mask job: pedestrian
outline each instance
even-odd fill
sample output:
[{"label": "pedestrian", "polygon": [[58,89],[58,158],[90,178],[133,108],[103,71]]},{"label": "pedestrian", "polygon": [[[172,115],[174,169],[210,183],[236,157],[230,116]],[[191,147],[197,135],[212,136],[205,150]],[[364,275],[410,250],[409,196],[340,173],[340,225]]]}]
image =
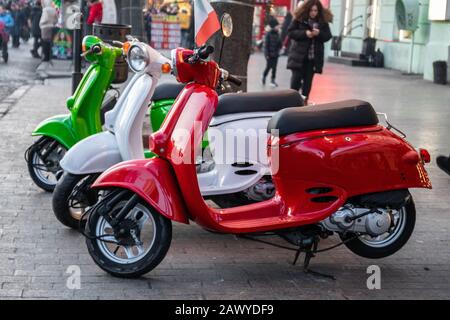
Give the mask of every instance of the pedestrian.
[{"label": "pedestrian", "polygon": [[98,0],[89,0],[88,4],[89,8],[89,15],[87,20],[87,24],[92,26],[95,23],[101,23],[103,14],[103,7],[102,3]]},{"label": "pedestrian", "polygon": [[22,22],[20,32],[20,37],[21,37],[23,41],[28,42],[28,41],[30,37],[30,27],[29,23],[31,11],[31,8],[29,4],[25,2],[21,2],[23,3],[20,3],[20,9],[22,17]]},{"label": "pedestrian", "polygon": [[448,157],[446,156],[441,155],[437,157],[436,161],[439,168],[449,175],[450,175],[450,154]]},{"label": "pedestrian", "polygon": [[4,59],[6,63],[8,59],[8,44],[10,31],[14,24],[13,18],[12,17],[4,5],[0,5],[0,39],[2,54],[3,59]]},{"label": "pedestrian", "polygon": [[149,44],[151,44],[152,36],[151,38],[152,22],[152,12],[150,8],[151,7],[147,7],[144,13],[144,28],[146,32],[147,42]]},{"label": "pedestrian", "polygon": [[39,24],[42,14],[42,9],[41,0],[36,0],[31,10],[30,16],[31,36],[34,38],[33,49],[29,50],[34,58],[41,58],[38,52],[38,50],[41,45],[41,30],[39,26]]},{"label": "pedestrian", "polygon": [[284,48],[283,53],[283,55],[287,55],[289,51],[290,41],[289,42],[288,32],[288,28],[290,25],[292,21],[293,17],[290,11],[289,10],[284,18],[281,28],[281,40]]},{"label": "pedestrian", "polygon": [[12,45],[13,48],[18,48],[20,45],[20,41],[21,29],[24,22],[23,21],[23,13],[20,9],[18,4],[14,2],[14,3],[11,4],[11,15],[14,21],[14,24],[11,29]]},{"label": "pedestrian", "polygon": [[42,3],[42,8],[43,6],[41,18],[39,24],[41,31],[41,42],[43,57],[43,61],[50,61],[51,56],[52,42],[53,34],[53,30],[56,25],[58,18],[56,10],[52,4],[52,0],[43,0]]},{"label": "pedestrian", "polygon": [[271,86],[277,87],[276,78],[277,64],[282,44],[281,38],[277,27],[279,23],[273,19],[269,21],[269,29],[266,33],[264,41],[264,52],[266,60],[266,67],[263,73],[262,82],[264,86],[266,83],[266,77],[271,70]]},{"label": "pedestrian", "polygon": [[289,51],[288,58],[287,68],[292,71],[291,84],[291,88],[297,90],[301,89],[301,93],[305,98],[305,104],[307,104],[312,86],[313,78],[315,73],[322,73],[324,61],[324,43],[330,40],[332,36],[329,25],[332,21],[333,15],[329,9],[324,8],[320,0],[307,0],[298,7],[294,13],[294,18],[288,29],[288,35],[291,41],[291,47]]}]

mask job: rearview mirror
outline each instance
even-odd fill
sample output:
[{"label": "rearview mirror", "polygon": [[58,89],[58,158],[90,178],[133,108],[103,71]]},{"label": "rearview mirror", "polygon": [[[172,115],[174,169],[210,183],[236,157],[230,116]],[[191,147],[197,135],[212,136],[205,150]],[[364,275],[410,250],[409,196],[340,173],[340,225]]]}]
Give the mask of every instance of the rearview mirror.
[{"label": "rearview mirror", "polygon": [[231,15],[227,13],[224,13],[221,18],[221,27],[223,36],[227,38],[231,36],[233,29],[233,23]]}]

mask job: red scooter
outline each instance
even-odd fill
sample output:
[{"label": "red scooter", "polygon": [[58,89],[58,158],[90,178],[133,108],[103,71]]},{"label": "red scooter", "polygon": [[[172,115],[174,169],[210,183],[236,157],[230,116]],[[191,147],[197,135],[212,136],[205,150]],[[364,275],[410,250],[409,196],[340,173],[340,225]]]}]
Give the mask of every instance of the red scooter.
[{"label": "red scooter", "polygon": [[415,225],[415,206],[408,188],[432,188],[424,164],[430,161],[428,152],[424,149],[416,150],[403,138],[394,133],[390,124],[387,128],[379,124],[377,115],[369,103],[357,99],[307,107],[284,109],[275,114],[268,125],[269,137],[267,151],[270,159],[276,194],[271,200],[227,209],[216,209],[208,206],[202,197],[197,183],[195,154],[201,146],[200,142],[217,107],[218,99],[215,89],[220,81],[239,82],[214,62],[205,60],[211,52],[212,47],[203,47],[194,51],[178,48],[173,53],[172,69],[178,81],[187,84],[180,94],[160,129],[151,136],[150,149],[159,156],[153,159],[125,161],[111,168],[99,177],[92,187],[102,190],[102,199],[91,209],[85,230],[89,252],[97,265],[110,274],[121,277],[138,277],[150,271],[160,263],[170,247],[173,221],[187,224],[190,220],[211,231],[238,235],[262,242],[258,236],[276,235],[286,240],[291,244],[283,247],[296,251],[296,261],[300,253],[305,253],[305,271],[314,254],[328,249],[318,249],[319,240],[337,233],[345,245],[356,254],[368,258],[381,258],[394,254],[408,241]]}]

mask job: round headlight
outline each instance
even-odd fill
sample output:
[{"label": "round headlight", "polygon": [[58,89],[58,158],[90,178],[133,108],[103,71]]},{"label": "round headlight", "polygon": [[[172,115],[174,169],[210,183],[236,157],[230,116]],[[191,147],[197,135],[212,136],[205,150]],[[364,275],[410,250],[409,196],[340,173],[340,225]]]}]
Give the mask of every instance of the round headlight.
[{"label": "round headlight", "polygon": [[128,54],[128,62],[131,69],[135,72],[140,72],[144,70],[148,66],[149,62],[149,57],[147,51],[139,46],[135,45],[129,49]]}]

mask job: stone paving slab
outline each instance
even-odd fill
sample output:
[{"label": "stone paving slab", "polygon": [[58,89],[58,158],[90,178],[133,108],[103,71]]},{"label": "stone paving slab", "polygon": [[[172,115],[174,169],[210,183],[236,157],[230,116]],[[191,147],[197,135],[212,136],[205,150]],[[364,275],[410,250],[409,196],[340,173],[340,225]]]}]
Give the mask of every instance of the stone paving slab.
[{"label": "stone paving slab", "polygon": [[[417,209],[416,229],[408,244],[394,256],[379,260],[368,260],[356,256],[342,246],[327,254],[320,254],[312,261],[312,269],[336,276],[336,281],[304,274],[300,265],[292,266],[293,253],[229,235],[220,235],[207,232],[197,226],[174,224],[172,247],[167,256],[158,268],[141,279],[133,280],[117,279],[106,274],[91,261],[81,235],[64,227],[56,221],[51,210],[51,195],[42,191],[34,185],[29,177],[23,155],[25,150],[34,140],[29,134],[41,120],[58,113],[65,113],[65,99],[70,93],[70,79],[58,79],[31,86],[0,121],[0,195],[0,299],[405,299],[450,299],[450,253],[449,249],[450,207],[449,201],[450,177],[441,173],[433,162],[428,168],[434,186],[433,190],[413,190]],[[321,102],[351,98],[361,98],[370,101],[378,111],[389,113],[391,121],[408,134],[409,141],[415,145],[427,147],[434,157],[440,153],[449,153],[450,89],[417,79],[405,78],[395,71],[360,68],[356,69],[327,63],[324,75],[317,76],[311,100]],[[272,89],[259,85],[261,66],[264,62],[260,55],[252,56],[249,70],[250,90]],[[381,290],[368,290],[366,285],[368,265],[379,264],[382,274]],[[67,267],[77,265],[81,270],[81,290],[67,289]],[[284,69],[285,58],[280,61],[278,82],[281,88],[287,88],[289,81],[289,72]],[[321,247],[336,243],[336,238],[323,241]]]}]

